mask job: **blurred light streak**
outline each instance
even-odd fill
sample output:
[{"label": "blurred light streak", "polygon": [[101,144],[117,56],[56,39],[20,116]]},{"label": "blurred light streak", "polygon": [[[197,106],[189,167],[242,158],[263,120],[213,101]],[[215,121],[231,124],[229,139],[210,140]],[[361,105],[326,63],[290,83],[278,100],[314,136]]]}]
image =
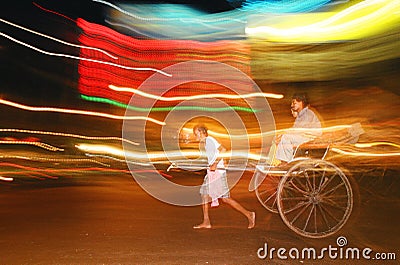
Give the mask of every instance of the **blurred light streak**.
[{"label": "blurred light streak", "polygon": [[101,52],[110,57],[114,59],[118,59],[118,57],[114,56],[107,52],[103,50],[98,48],[85,46],[71,43],[46,35],[19,25],[13,23],[0,18],[1,23],[2,22],[21,29],[40,36],[44,37],[63,44],[66,45],[79,48],[85,49],[89,49]]},{"label": "blurred light streak", "polygon": [[64,151],[64,149],[52,146],[48,144],[39,142],[23,141],[14,140],[12,141],[6,141],[0,140],[0,144],[7,144],[24,145],[31,145],[39,147],[49,151]]},{"label": "blurred light streak", "polygon": [[142,3],[135,4],[129,3],[124,3],[117,6],[106,1],[100,0],[92,0],[95,2],[101,3],[110,7],[118,11],[118,13],[112,10],[109,15],[111,19],[105,21],[118,30],[126,34],[140,38],[161,39],[186,39],[206,41],[212,41],[224,39],[245,39],[246,37],[244,28],[248,21],[248,17],[256,13],[261,13],[268,17],[271,14],[285,13],[308,12],[319,8],[330,2],[330,0],[309,0],[305,1],[299,0],[259,1],[246,1],[241,8],[214,13],[207,13],[186,5],[160,3],[156,4]]},{"label": "blurred light streak", "polygon": [[[109,6],[113,8],[126,15],[139,20],[148,21],[160,21],[164,22],[168,21],[177,20],[181,22],[214,22],[227,20],[232,20],[241,23],[245,24],[246,22],[245,20],[229,18],[229,17],[226,18],[222,17],[214,19],[202,19],[194,18],[190,16],[184,17],[177,17],[179,18],[174,17],[170,18],[164,17],[142,17],[127,11],[117,6],[106,1],[100,0],[91,0],[94,2],[98,2]],[[164,14],[167,15],[171,15],[169,14]]]},{"label": "blurred light streak", "polygon": [[117,161],[119,162],[132,164],[142,166],[150,166],[152,165],[148,163],[144,163],[135,161],[130,161],[123,159],[119,159],[115,157],[102,154],[96,154],[86,153],[84,154],[88,157],[97,157],[104,158]]},{"label": "blurred light streak", "polygon": [[[252,75],[255,80],[260,79],[269,80],[275,82],[287,82],[322,81],[365,76],[365,68],[372,64],[384,63],[390,60],[395,60],[400,57],[400,53],[398,37],[400,33],[400,23],[396,29],[390,29],[382,34],[376,35],[372,37],[349,42],[324,44],[293,44],[275,43],[258,40],[252,40]],[[375,66],[381,71],[386,70],[383,67]]]},{"label": "blurred light streak", "polygon": [[214,13],[209,13],[193,8],[188,5],[169,4],[161,3],[156,5],[140,4],[122,4],[126,12],[122,13],[117,13],[111,9],[109,12],[109,19],[104,20],[118,31],[128,35],[142,39],[177,40],[193,40],[209,42],[221,40],[238,40],[246,38],[245,30],[245,26],[247,22],[247,14],[242,11],[236,10]]},{"label": "blurred light streak", "polygon": [[127,92],[149,98],[161,101],[178,101],[195,100],[209,98],[213,98],[236,99],[243,99],[257,97],[261,97],[279,99],[283,98],[283,94],[265,93],[259,92],[255,93],[251,93],[239,95],[221,94],[216,93],[195,95],[189,96],[179,96],[171,97],[157,96],[134,88],[124,87],[120,87],[113,85],[109,85],[109,88],[115,91],[122,92]]},{"label": "blurred light streak", "polygon": [[[333,132],[345,129],[349,129],[354,125],[334,125],[336,126],[325,127],[320,129],[308,128],[290,128],[277,130],[273,131],[269,131],[264,133],[236,134],[228,134],[220,133],[210,130],[206,131],[209,132],[207,133],[218,138],[242,139],[255,138],[259,138],[268,136],[272,136],[287,133],[311,133],[315,131],[318,132],[318,131],[327,132]],[[186,132],[188,134],[193,133],[193,129],[191,128],[182,128],[182,131]]]},{"label": "blurred light streak", "polygon": [[133,106],[132,104],[124,104],[120,102],[106,98],[94,97],[87,96],[85,95],[81,95],[81,98],[88,101],[98,102],[105,103],[126,109],[134,110],[141,112],[164,112],[174,110],[179,110],[183,111],[190,110],[197,110],[209,112],[216,112],[229,111],[233,110],[253,113],[258,111],[253,109],[239,106],[231,106],[223,108],[208,107],[198,106],[179,106],[157,107],[153,107],[149,108]]},{"label": "blurred light streak", "polygon": [[400,149],[400,145],[395,143],[389,142],[373,142],[369,143],[357,143],[356,142],[355,147],[360,148],[366,148],[370,147],[379,146],[383,145],[396,147]]},{"label": "blurred light streak", "polygon": [[17,155],[0,155],[1,160],[2,159],[18,159],[32,161],[48,162],[65,163],[71,163],[71,162],[75,163],[88,162],[98,164],[100,165],[109,167],[109,165],[95,160],[93,159],[71,158],[52,158],[35,156]]},{"label": "blurred light streak", "polygon": [[[365,0],[339,12],[317,13],[298,15],[289,15],[285,17],[278,17],[277,26],[260,26],[259,17],[257,22],[255,22],[258,26],[250,24],[246,29],[246,33],[257,38],[265,38],[270,41],[287,42],[321,42],[343,40],[349,40],[363,38],[381,32],[386,28],[397,25],[399,21],[400,2],[398,0],[394,1],[388,0]],[[270,17],[267,22],[271,24]]]},{"label": "blurred light streak", "polygon": [[[116,156],[135,161],[142,160],[146,161],[159,160],[169,161],[168,159],[175,158],[173,159],[182,158],[190,158],[188,157],[197,158],[202,156],[202,153],[199,151],[185,150],[159,151],[145,152],[138,152],[126,150],[119,148],[105,145],[91,144],[78,144],[74,146],[80,150],[84,152],[95,154],[107,154]],[[266,159],[267,157],[257,154],[250,153],[247,151],[233,151],[231,152],[227,152],[220,154],[221,157],[226,158],[240,158],[258,160],[262,159]]]},{"label": "blurred light streak", "polygon": [[41,172],[51,173],[78,172],[90,171],[95,172],[102,172],[123,173],[130,173],[130,171],[129,170],[119,169],[108,168],[90,167],[60,168],[43,168],[29,167],[16,164],[12,163],[0,163],[0,166],[2,166],[2,168],[7,167],[11,167],[23,169],[26,171],[1,171],[0,173],[3,174],[20,174],[36,172],[40,173]]},{"label": "blurred light streak", "polygon": [[44,54],[47,55],[59,57],[64,57],[72,59],[87,61],[89,62],[103,64],[111,66],[125,69],[129,70],[142,71],[152,71],[170,77],[171,75],[160,70],[152,68],[143,68],[131,67],[118,64],[109,62],[96,60],[82,57],[79,57],[71,55],[66,54],[56,53],[45,51],[33,46],[26,43],[18,40],[8,35],[1,32],[0,31],[0,35],[10,40],[29,48]]},{"label": "blurred light streak", "polygon": [[44,11],[58,15],[67,19],[73,22],[75,22],[75,20],[69,17],[59,13],[45,8],[34,2],[31,3]]},{"label": "blurred light streak", "polygon": [[106,118],[120,120],[144,120],[152,122],[161,125],[165,125],[165,122],[160,121],[149,117],[139,116],[121,116],[104,113],[89,111],[71,109],[67,109],[50,107],[33,107],[17,103],[2,99],[0,99],[0,104],[8,105],[9,106],[19,108],[24,110],[42,112],[54,112],[72,114],[85,115],[90,116],[94,116]]},{"label": "blurred light streak", "polygon": [[0,176],[0,180],[2,181],[11,182],[15,179],[13,178]]},{"label": "blurred light streak", "polygon": [[[172,65],[192,60],[196,60],[220,62],[236,68],[251,77],[250,48],[248,42],[227,40],[211,42],[204,42],[188,40],[142,40],[122,34],[116,31],[104,26],[78,19],[77,26],[81,28],[83,32],[78,39],[83,45],[99,47],[119,56],[118,61],[125,65],[136,66],[147,65],[159,69],[163,69]],[[109,85],[112,84],[117,86],[139,88],[142,83],[151,76],[148,72],[138,72],[132,73],[123,69],[118,69],[103,65],[97,65],[90,62],[80,61],[78,66],[79,80],[78,89],[82,95],[106,98],[126,104],[130,103],[133,94],[126,92],[118,92],[110,90]],[[163,88],[175,83],[176,79],[172,78],[161,84],[155,84],[150,93],[155,94],[160,91],[166,96],[189,96],[197,91],[202,94],[215,93],[223,93],[229,89],[219,84],[202,81],[187,83],[178,86],[174,84],[172,89],[164,94]],[[253,92],[255,87],[244,83],[241,79],[215,72],[215,76],[221,80],[221,84],[226,80],[237,82],[242,94]],[[90,58],[105,58],[99,52],[81,49],[80,56]],[[136,101],[134,106],[149,107],[150,99]],[[195,71],[201,75],[202,69],[182,69],[182,71]],[[159,101],[157,107],[166,103]],[[233,105],[239,105],[236,100]],[[248,107],[244,103],[241,107]]]},{"label": "blurred light streak", "polygon": [[111,137],[93,136],[89,136],[81,135],[66,133],[57,132],[43,131],[34,130],[18,129],[0,129],[0,132],[24,133],[36,134],[47,135],[57,136],[70,137],[82,139],[93,140],[104,140],[106,141],[113,140],[125,142],[134,145],[139,145],[139,143],[134,142],[124,138],[116,137]]},{"label": "blurred light streak", "polygon": [[[139,16],[131,12],[129,12],[109,2],[101,0],[91,0],[94,2],[102,3],[126,15],[139,20],[152,21],[162,21],[160,22],[172,21],[177,20],[184,23],[192,22],[199,23],[210,22],[229,21],[233,21],[241,23],[246,24],[246,20],[241,19],[237,19],[230,17],[221,17],[208,19],[202,18],[194,18],[193,15],[195,14],[189,14],[188,16],[184,17],[166,17],[175,14],[173,12],[168,14],[169,13],[161,14],[164,12],[160,12],[160,14],[164,15],[165,17],[145,17]],[[199,12],[196,14],[201,15],[205,15]],[[153,10],[158,6],[157,4],[157,6],[153,6]],[[163,4],[158,4],[161,5]]]},{"label": "blurred light streak", "polygon": [[24,174],[28,173],[32,174],[36,174],[43,177],[51,179],[58,179],[57,177],[51,176],[44,173],[42,172],[45,171],[46,171],[46,169],[40,168],[36,168],[25,166],[20,165],[12,163],[0,163],[0,166],[5,167],[11,167],[18,168],[26,170],[22,172],[21,171],[17,172],[13,171],[5,172],[0,172],[3,174]]},{"label": "blurred light streak", "polygon": [[266,13],[291,13],[310,12],[322,7],[332,1],[330,0],[306,0],[308,1],[300,0],[283,0],[279,1],[263,0],[245,0],[239,10],[255,13],[259,12]]},{"label": "blurred light streak", "polygon": [[331,150],[337,153],[350,156],[369,157],[387,157],[396,156],[400,156],[400,152],[379,153],[365,152],[360,152],[353,150],[349,151],[343,150],[339,148],[335,147],[332,147]]}]

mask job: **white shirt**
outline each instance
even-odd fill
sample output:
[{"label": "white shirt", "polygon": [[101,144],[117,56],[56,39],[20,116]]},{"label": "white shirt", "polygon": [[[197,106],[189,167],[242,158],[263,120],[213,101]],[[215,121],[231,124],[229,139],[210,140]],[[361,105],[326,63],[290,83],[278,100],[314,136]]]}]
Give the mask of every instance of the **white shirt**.
[{"label": "white shirt", "polygon": [[307,107],[303,109],[298,114],[298,115],[294,123],[293,128],[308,128],[317,129],[315,130],[310,131],[310,133],[317,136],[322,134],[321,125],[321,123],[317,115],[311,110]]},{"label": "white shirt", "polygon": [[[216,139],[210,136],[207,136],[205,140],[205,149],[208,162],[209,167],[210,166],[216,161],[219,156],[220,153],[218,149],[221,145]],[[218,162],[217,167],[217,168],[222,169],[220,168],[225,168],[223,159],[222,159]]]}]

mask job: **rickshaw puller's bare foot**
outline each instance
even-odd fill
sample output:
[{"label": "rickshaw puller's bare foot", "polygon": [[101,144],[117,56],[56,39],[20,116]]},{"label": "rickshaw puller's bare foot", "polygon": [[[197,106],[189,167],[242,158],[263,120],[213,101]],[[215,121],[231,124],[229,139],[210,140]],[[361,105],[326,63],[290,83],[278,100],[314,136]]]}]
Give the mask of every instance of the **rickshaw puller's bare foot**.
[{"label": "rickshaw puller's bare foot", "polygon": [[255,212],[251,212],[250,214],[249,221],[248,229],[251,229],[255,227],[255,221],[256,215],[255,217]]},{"label": "rickshaw puller's bare foot", "polygon": [[193,229],[211,229],[211,224],[203,223],[198,225],[193,226]]}]

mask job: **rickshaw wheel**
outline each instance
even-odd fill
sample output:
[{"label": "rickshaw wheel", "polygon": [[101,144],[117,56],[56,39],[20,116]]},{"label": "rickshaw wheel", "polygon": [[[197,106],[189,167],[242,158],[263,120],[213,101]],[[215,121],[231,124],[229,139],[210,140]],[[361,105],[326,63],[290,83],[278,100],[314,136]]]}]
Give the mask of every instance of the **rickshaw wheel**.
[{"label": "rickshaw wheel", "polygon": [[353,207],[353,194],[350,182],[341,169],[328,161],[309,159],[296,164],[289,169],[280,182],[277,192],[277,204],[279,213],[282,219],[287,226],[296,233],[303,236],[313,238],[319,238],[326,237],[335,233],[342,228],[349,218]]},{"label": "rickshaw wheel", "polygon": [[267,175],[264,173],[258,171],[256,174],[256,183],[260,183],[259,184],[255,191],[256,193],[257,198],[259,201],[263,206],[265,208],[269,211],[274,213],[278,213],[277,202],[277,196],[276,196],[279,183],[282,178],[282,176],[272,175]]}]

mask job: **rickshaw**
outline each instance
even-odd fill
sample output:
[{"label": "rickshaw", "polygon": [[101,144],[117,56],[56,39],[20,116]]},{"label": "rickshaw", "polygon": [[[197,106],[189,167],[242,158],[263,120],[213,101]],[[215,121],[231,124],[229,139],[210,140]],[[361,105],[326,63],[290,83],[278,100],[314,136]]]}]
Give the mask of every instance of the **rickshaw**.
[{"label": "rickshaw", "polygon": [[[228,167],[227,170],[242,170],[254,172],[253,184],[257,198],[264,208],[273,213],[278,213],[286,225],[293,231],[302,236],[312,238],[323,238],[334,234],[340,230],[350,218],[355,200],[358,196],[358,189],[353,187],[358,184],[349,176],[349,172],[335,161],[327,159],[331,149],[342,146],[356,143],[364,131],[359,123],[357,123],[329,131],[324,131],[321,136],[295,147],[294,157],[284,169],[266,165],[260,165],[243,168]],[[177,161],[169,166],[168,171],[173,168],[188,169],[204,169],[204,165],[187,164],[183,161]]]},{"label": "rickshaw", "polygon": [[272,167],[256,167],[255,177],[256,187],[255,192],[259,201],[268,211],[279,214],[284,223],[293,231],[299,235],[311,238],[322,238],[334,234],[342,228],[349,219],[353,209],[355,195],[351,185],[356,185],[350,178],[348,172],[342,167],[327,159],[330,149],[337,146],[356,143],[363,131],[359,122],[343,130],[323,134],[315,139],[295,147],[294,157],[283,170]]}]

